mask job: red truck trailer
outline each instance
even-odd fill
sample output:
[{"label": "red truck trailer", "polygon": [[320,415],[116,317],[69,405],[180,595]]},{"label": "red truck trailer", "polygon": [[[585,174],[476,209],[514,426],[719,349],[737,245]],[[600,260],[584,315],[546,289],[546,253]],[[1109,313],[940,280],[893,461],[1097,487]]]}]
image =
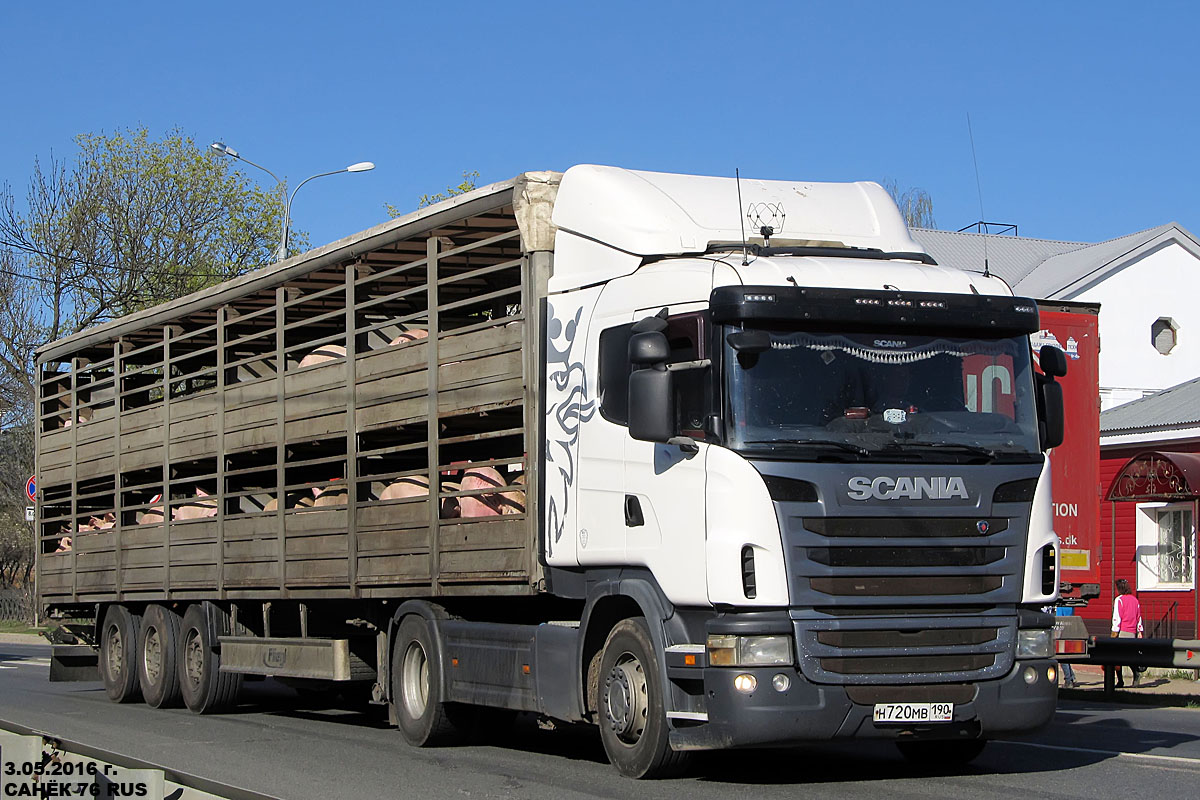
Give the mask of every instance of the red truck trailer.
[{"label": "red truck trailer", "polygon": [[[1060,587],[1063,605],[1084,607],[1088,600],[1099,596],[1102,541],[1099,531],[1099,503],[1102,492],[1099,473],[1099,405],[1098,364],[1100,345],[1098,330],[1099,304],[1039,301],[1041,330],[1031,337],[1035,353],[1048,343],[1065,351],[1069,365],[1068,374],[1059,380],[1063,387],[1065,411],[1065,440],[1051,455],[1054,527],[1060,543]],[[1057,617],[1057,648],[1060,655],[1086,653],[1087,630],[1079,616]]]}]

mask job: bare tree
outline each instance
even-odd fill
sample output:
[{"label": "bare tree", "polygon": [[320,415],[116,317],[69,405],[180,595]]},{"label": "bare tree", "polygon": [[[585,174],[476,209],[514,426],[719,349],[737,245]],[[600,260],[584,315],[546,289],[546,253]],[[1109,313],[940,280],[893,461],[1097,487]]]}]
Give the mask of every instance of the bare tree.
[{"label": "bare tree", "polygon": [[936,223],[933,213],[933,205],[931,197],[926,190],[916,187],[900,188],[894,179],[884,179],[882,185],[898,206],[907,226],[911,228],[936,228]]}]

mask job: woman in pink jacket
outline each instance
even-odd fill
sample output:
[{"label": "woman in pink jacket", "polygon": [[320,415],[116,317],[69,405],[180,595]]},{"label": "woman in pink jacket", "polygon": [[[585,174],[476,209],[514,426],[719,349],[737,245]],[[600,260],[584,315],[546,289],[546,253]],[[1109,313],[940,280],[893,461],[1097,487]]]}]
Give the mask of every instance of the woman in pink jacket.
[{"label": "woman in pink jacket", "polygon": [[[1122,578],[1115,582],[1117,593],[1114,602],[1111,630],[1113,638],[1141,638],[1144,632],[1139,600],[1134,596],[1127,580]],[[1121,666],[1116,666],[1116,687],[1124,686]],[[1130,667],[1133,677],[1132,685],[1136,687],[1139,683],[1139,674],[1135,667]]]}]

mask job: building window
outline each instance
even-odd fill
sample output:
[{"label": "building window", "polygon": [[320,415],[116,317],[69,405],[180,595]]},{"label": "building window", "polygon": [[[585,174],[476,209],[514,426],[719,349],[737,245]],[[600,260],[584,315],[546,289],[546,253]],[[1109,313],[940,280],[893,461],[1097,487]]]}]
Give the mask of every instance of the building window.
[{"label": "building window", "polygon": [[1196,535],[1192,504],[1173,504],[1150,503],[1137,505],[1136,537],[1138,568],[1138,589],[1180,590],[1193,588],[1194,582]]},{"label": "building window", "polygon": [[1162,355],[1169,355],[1177,344],[1178,325],[1171,317],[1160,317],[1151,325],[1151,344]]}]

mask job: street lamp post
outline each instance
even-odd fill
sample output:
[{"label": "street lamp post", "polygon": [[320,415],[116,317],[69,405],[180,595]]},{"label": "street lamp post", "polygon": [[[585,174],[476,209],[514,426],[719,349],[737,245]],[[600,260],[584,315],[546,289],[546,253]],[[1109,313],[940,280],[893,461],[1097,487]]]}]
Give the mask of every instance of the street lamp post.
[{"label": "street lamp post", "polygon": [[[374,163],[367,161],[362,161],[337,170],[315,174],[301,181],[293,190],[290,195],[284,197],[285,203],[280,243],[277,255],[276,261],[283,261],[287,257],[290,223],[290,209],[297,191],[306,183],[317,178],[344,173],[364,172],[374,169]],[[235,150],[222,142],[213,142],[210,146],[215,152],[244,162],[265,171],[274,178],[278,186],[283,186],[284,182],[270,170],[242,156]]]}]

